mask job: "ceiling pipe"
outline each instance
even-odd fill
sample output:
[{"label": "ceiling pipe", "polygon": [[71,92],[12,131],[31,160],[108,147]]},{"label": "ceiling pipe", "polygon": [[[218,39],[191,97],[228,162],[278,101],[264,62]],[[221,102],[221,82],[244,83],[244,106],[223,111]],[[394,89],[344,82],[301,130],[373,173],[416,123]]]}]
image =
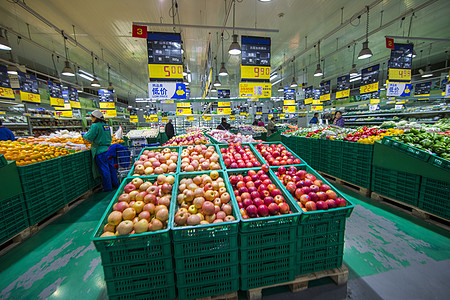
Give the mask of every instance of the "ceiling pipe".
[{"label": "ceiling pipe", "polygon": [[245,31],[258,32],[266,32],[277,33],[280,31],[277,29],[265,29],[259,28],[237,27],[216,26],[210,25],[199,25],[181,24],[177,24],[157,23],[135,22],[133,22],[133,25],[143,26],[156,27],[172,27],[191,28],[202,29],[225,30]]},{"label": "ceiling pipe", "polygon": [[389,36],[385,36],[386,38],[397,39],[418,40],[434,41],[443,42],[450,42],[450,38],[437,38],[419,37],[411,37],[397,36],[393,36],[387,35]]},{"label": "ceiling pipe", "polygon": [[[102,62],[106,65],[109,63],[107,62],[87,48],[81,44],[75,39],[68,35],[62,30],[58,27],[49,21],[30,7],[22,0],[15,0],[14,3],[18,5],[44,23],[62,35],[78,47],[83,50],[90,55],[93,53],[94,57],[98,59],[97,60]],[[119,75],[122,77],[146,93],[147,93],[147,90],[139,86],[133,82],[127,77],[123,75]],[[120,73],[116,71],[117,75],[118,74]],[[7,30],[10,31],[10,29]]]}]

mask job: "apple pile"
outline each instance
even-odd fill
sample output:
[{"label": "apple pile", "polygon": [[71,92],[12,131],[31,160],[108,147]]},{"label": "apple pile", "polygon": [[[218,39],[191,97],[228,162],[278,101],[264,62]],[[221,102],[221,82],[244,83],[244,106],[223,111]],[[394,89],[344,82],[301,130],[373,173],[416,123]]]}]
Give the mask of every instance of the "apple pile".
[{"label": "apple pile", "polygon": [[176,146],[193,145],[197,145],[206,144],[210,143],[208,138],[204,136],[203,132],[199,131],[195,131],[197,132],[193,132],[186,134],[175,136],[162,145],[165,146]]},{"label": "apple pile", "polygon": [[[234,193],[240,209],[240,211],[244,219],[252,218],[265,217],[292,213],[281,192],[272,182],[264,170],[257,171],[253,170],[249,170],[247,176],[239,175],[231,175],[229,179],[233,187]],[[268,167],[267,165],[262,165]]]},{"label": "apple pile", "polygon": [[273,166],[288,165],[297,164],[301,164],[301,160],[297,158],[290,152],[281,144],[264,144],[260,143],[256,145],[256,148],[266,161],[269,165]]},{"label": "apple pile", "polygon": [[169,148],[165,148],[161,150],[144,150],[142,154],[139,158],[134,164],[133,176],[148,175],[160,174],[167,173],[172,173],[176,172],[178,156],[178,152],[173,151]]},{"label": "apple pile", "polygon": [[303,211],[308,211],[325,210],[347,206],[346,200],[337,196],[337,194],[333,191],[329,185],[323,183],[322,180],[317,179],[313,174],[308,173],[304,170],[299,170],[295,167],[291,166],[287,169],[281,165],[275,173],[286,188],[295,198]]},{"label": "apple pile", "polygon": [[219,161],[219,154],[215,150],[214,146],[198,145],[194,146],[189,146],[181,151],[181,172],[190,172],[212,170],[220,170],[221,168]]},{"label": "apple pile", "polygon": [[224,163],[226,168],[230,169],[245,168],[259,167],[261,166],[254,155],[251,151],[249,145],[242,147],[241,143],[231,144],[226,148],[221,148],[220,150],[222,154]]},{"label": "apple pile", "polygon": [[174,217],[174,221],[177,226],[193,226],[214,223],[226,222],[235,220],[232,214],[231,196],[226,189],[224,180],[220,177],[218,171],[211,171],[209,175],[205,174],[191,178],[185,178],[181,180],[178,188],[179,192],[177,199],[179,208]]},{"label": "apple pile", "polygon": [[119,235],[127,235],[141,233],[149,231],[156,231],[167,228],[167,223],[169,216],[169,209],[170,205],[172,188],[175,181],[175,177],[171,175],[166,176],[161,174],[157,178],[155,182],[145,181],[138,177],[132,179],[124,188],[123,193],[118,197],[118,202],[113,205],[113,210],[108,217],[108,222],[104,227],[102,237],[109,237]]}]

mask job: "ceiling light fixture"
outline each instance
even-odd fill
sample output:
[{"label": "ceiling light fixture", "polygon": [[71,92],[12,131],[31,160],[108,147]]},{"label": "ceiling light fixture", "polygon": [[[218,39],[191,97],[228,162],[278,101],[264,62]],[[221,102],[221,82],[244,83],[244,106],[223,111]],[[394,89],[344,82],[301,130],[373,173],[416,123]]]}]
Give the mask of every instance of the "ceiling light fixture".
[{"label": "ceiling light fixture", "polygon": [[356,43],[353,45],[353,49],[352,64],[352,68],[349,73],[351,77],[352,76],[357,76],[358,74],[358,72],[356,68],[356,64],[354,62],[355,57],[355,53]]},{"label": "ceiling light fixture", "polygon": [[220,86],[221,86],[221,81],[220,83],[219,76],[217,74],[217,69],[218,71],[217,64],[217,57],[214,57],[215,62],[215,66],[216,74],[215,80],[213,84],[213,86],[217,87]]},{"label": "ceiling light fixture", "polygon": [[318,77],[323,75],[323,72],[320,66],[320,39],[317,45],[318,51],[318,62],[316,70],[314,73],[314,77]]},{"label": "ceiling light fixture", "polygon": [[65,76],[72,77],[76,76],[75,75],[75,73],[72,69],[70,65],[70,63],[68,59],[68,50],[66,44],[66,38],[64,34],[64,32],[62,32],[62,33],[64,40],[64,47],[66,60],[65,61],[65,66],[62,71],[61,74]]},{"label": "ceiling light fixture", "polygon": [[298,86],[297,82],[296,81],[296,76],[295,61],[295,55],[294,58],[292,60],[294,74],[290,87],[294,88]]},{"label": "ceiling light fixture", "polygon": [[92,81],[94,79],[92,75],[89,73],[80,69],[79,68],[77,75],[89,81]]},{"label": "ceiling light fixture", "polygon": [[11,65],[7,67],[7,73],[11,75],[18,75],[18,70],[16,66],[13,66]]},{"label": "ceiling light fixture", "polygon": [[241,48],[237,40],[238,39],[238,35],[236,35],[234,31],[235,23],[235,6],[236,0],[233,0],[233,33],[232,38],[233,40],[228,51],[230,55],[237,55],[241,54]]},{"label": "ceiling light fixture", "polygon": [[261,2],[271,2],[273,0],[258,0]]},{"label": "ceiling light fixture", "polygon": [[[411,15],[410,20],[408,31],[408,39],[410,36],[412,24],[413,19],[415,15],[414,11]],[[417,55],[414,49],[413,47],[413,49],[412,53],[410,53],[406,56],[408,57],[415,58]],[[414,46],[414,44],[409,42],[409,40],[407,40],[407,44],[408,43],[414,47]]]},{"label": "ceiling light fixture", "polygon": [[222,31],[221,38],[222,54],[222,58],[221,67],[219,72],[219,76],[227,76],[228,74],[228,72],[225,66],[224,57],[224,46],[223,37],[223,33]]},{"label": "ceiling light fixture", "polygon": [[421,76],[423,78],[425,78],[433,76],[433,74],[431,70],[431,66],[432,65],[428,64],[424,72]]},{"label": "ceiling light fixture", "polygon": [[109,86],[107,88],[108,91],[110,91],[114,92],[114,86],[113,86],[111,81],[110,78],[110,66],[109,64],[107,65],[108,69],[108,78]]},{"label": "ceiling light fixture", "polygon": [[284,89],[282,85],[281,83],[278,89],[278,92],[280,92],[284,91]]},{"label": "ceiling light fixture", "polygon": [[92,64],[93,78],[94,78],[91,82],[91,86],[94,87],[99,87],[101,86],[99,82],[96,77],[95,73],[94,62],[94,56],[92,51],[91,54]]},{"label": "ceiling light fixture", "polygon": [[359,54],[358,57],[358,59],[364,59],[372,57],[373,54],[372,53],[368,46],[368,38],[369,20],[369,6],[366,6],[367,11],[366,34],[366,39],[363,43],[362,45],[362,49]]},{"label": "ceiling light fixture", "polygon": [[6,37],[6,30],[2,31],[0,28],[0,50],[4,50],[9,51],[11,50],[10,44],[7,38]]}]

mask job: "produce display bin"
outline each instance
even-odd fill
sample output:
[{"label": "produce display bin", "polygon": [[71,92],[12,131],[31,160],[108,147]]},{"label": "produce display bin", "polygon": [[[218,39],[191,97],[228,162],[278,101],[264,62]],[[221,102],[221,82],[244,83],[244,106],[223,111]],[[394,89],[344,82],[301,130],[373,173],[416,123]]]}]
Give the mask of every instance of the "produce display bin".
[{"label": "produce display bin", "polygon": [[354,143],[355,142],[341,141],[342,149],[342,174],[340,178],[346,181],[354,184],[361,187],[365,188],[370,189],[371,184],[372,168],[372,163],[373,157],[374,145],[370,144]]},{"label": "produce display bin", "polygon": [[[162,146],[160,147],[143,147],[138,156],[136,157],[138,158],[142,155],[145,150],[154,150],[158,152],[161,152],[163,149],[168,148],[172,150],[172,151],[176,151],[178,154],[177,167],[176,172],[170,173],[164,173],[164,175],[168,175],[169,174],[174,175],[179,172],[181,159],[181,151],[180,147],[176,146],[164,147],[166,146]],[[128,174],[128,177],[133,177],[134,173],[134,165],[133,165]]]},{"label": "produce display bin", "polygon": [[204,134],[209,140],[211,144],[225,144],[218,141],[210,135],[205,133]]},{"label": "produce display bin", "polygon": [[420,188],[420,194],[418,202],[418,206],[419,208],[443,218],[450,221],[450,202],[448,198],[450,194],[450,182],[442,181],[437,180],[425,177],[422,177]]},{"label": "produce display bin", "polygon": [[[166,229],[158,231],[123,236],[105,237],[101,238],[100,236],[103,232],[103,227],[107,222],[107,218],[118,198],[123,192],[124,186],[134,179],[128,176],[122,183],[112,199],[95,230],[91,239],[100,255],[102,260],[108,296],[112,299],[173,299],[175,296],[175,283],[172,258],[172,249],[169,223]],[[172,189],[171,202],[169,210],[169,214],[173,212],[175,205],[177,180],[176,179]],[[158,176],[154,175],[152,176],[140,176],[145,181],[154,182]],[[151,277],[149,274],[150,270],[152,273]]]},{"label": "produce display bin", "polygon": [[[179,206],[170,213],[169,220],[169,224],[171,229],[174,253],[175,271],[177,278],[176,284],[178,291],[178,299],[191,299],[212,296],[220,294],[233,292],[239,290],[238,245],[239,212],[237,203],[231,202],[233,208],[232,213],[236,221],[192,226],[182,226],[178,227],[174,222],[175,214]],[[182,179],[187,178],[193,178],[198,175],[208,174],[212,171],[201,171],[203,172],[181,173],[177,176],[177,181],[176,192],[172,199],[176,199],[178,194],[178,186]],[[231,187],[227,181],[227,174],[221,170],[216,170],[221,178],[223,178],[226,186],[227,192],[232,193]],[[195,272],[196,276],[192,276],[192,272]]]},{"label": "produce display bin", "polygon": [[[294,270],[295,264],[294,265],[296,250],[296,233],[300,211],[298,206],[291,201],[287,194],[287,192],[274,177],[273,173],[267,174],[273,183],[281,192],[293,214],[271,216],[267,217],[243,219],[239,211],[240,224],[239,233],[241,290],[248,290],[254,288],[289,281],[295,278]],[[227,177],[240,174],[246,175],[249,170],[227,170]],[[233,205],[237,205],[237,201],[234,193],[232,193]],[[257,172],[261,168],[252,168]],[[269,265],[273,267],[268,268]]]},{"label": "produce display bin", "polygon": [[[225,170],[225,166],[223,162],[222,155],[221,157],[219,146],[215,144],[206,144],[205,147],[213,146],[215,151],[219,156],[219,161],[218,161],[221,168],[221,170]],[[179,155],[179,161],[180,163],[178,167],[178,172],[181,173],[186,173],[180,169],[181,163],[181,156],[182,155]],[[181,146],[180,149],[180,154],[181,154],[182,151],[183,150],[190,146]],[[200,171],[203,172],[208,172],[212,170],[206,170],[204,171]],[[195,146],[197,145],[193,145],[191,146]],[[200,172],[199,170],[198,172]]]},{"label": "produce display bin", "polygon": [[[301,160],[301,164],[306,162],[304,160],[304,159],[298,155],[291,149],[282,143],[280,142],[263,142],[263,143],[260,144],[268,144],[269,145],[274,144],[276,145],[281,144],[290,152],[291,152],[295,159],[299,159]],[[257,144],[259,144],[261,143],[253,143],[251,144],[250,144],[253,149],[253,153],[256,154],[258,161],[259,161],[265,164],[269,164],[268,163],[264,158],[257,148]],[[232,170],[234,169],[229,169]]]},{"label": "produce display bin", "polygon": [[22,193],[21,193],[14,196],[1,200],[0,215],[0,244],[1,244],[28,227],[29,226],[27,212],[24,200]]},{"label": "produce display bin", "polygon": [[384,137],[382,141],[382,144],[398,149],[400,151],[419,159],[425,161],[429,161],[431,154],[429,153],[414,147],[408,145],[401,142],[397,141],[390,137]]},{"label": "produce display bin", "polygon": [[443,158],[439,157],[435,155],[431,155],[429,161],[433,166],[436,166],[441,168],[445,170],[450,172],[450,161]]},{"label": "produce display bin", "polygon": [[410,205],[417,206],[418,204],[420,186],[421,176],[413,174],[390,169],[382,168],[377,166],[373,166],[371,191],[402,202]]},{"label": "produce display bin", "polygon": [[[243,143],[242,146],[249,146],[251,151],[255,157],[258,162],[262,165],[263,164],[265,164],[265,161],[262,159],[257,150],[252,147],[250,143]],[[217,145],[218,149],[219,149],[220,159],[223,163],[224,161],[224,157],[220,151],[220,149],[229,147],[228,144],[221,144]],[[234,168],[236,169],[227,168],[224,163],[224,166],[227,171],[228,170],[245,170],[243,169],[249,170],[253,168]]]},{"label": "produce display bin", "polygon": [[[342,264],[343,248],[346,218],[350,216],[355,206],[332,185],[310,167],[306,165],[298,167],[315,176],[318,180],[322,180],[323,184],[328,184],[335,193],[336,191],[337,196],[346,199],[347,203],[347,207],[340,207],[329,210],[307,211],[303,211],[299,218],[299,221],[296,233],[296,250],[296,262],[295,275],[300,275],[302,274],[340,267]],[[287,193],[290,200],[298,205],[296,199],[289,193]],[[278,167],[271,167],[272,174],[278,170]],[[328,262],[328,253],[333,254],[333,256]],[[277,182],[281,185],[280,179],[276,178]]]}]

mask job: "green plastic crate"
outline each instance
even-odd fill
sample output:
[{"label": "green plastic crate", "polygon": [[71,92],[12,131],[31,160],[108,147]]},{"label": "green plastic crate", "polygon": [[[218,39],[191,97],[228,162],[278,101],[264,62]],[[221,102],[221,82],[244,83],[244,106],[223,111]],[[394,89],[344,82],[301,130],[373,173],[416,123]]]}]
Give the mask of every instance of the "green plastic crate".
[{"label": "green plastic crate", "polygon": [[197,285],[181,287],[177,287],[178,293],[178,300],[194,299],[223,294],[234,292],[239,290],[239,278],[228,278],[228,280],[224,280],[217,282],[208,282],[201,285]]},{"label": "green plastic crate", "polygon": [[174,284],[170,286],[160,287],[152,289],[148,289],[144,287],[137,290],[127,292],[123,294],[108,294],[109,300],[170,300],[176,298],[176,288]]},{"label": "green plastic crate", "polygon": [[339,255],[332,257],[327,257],[322,259],[312,260],[308,262],[303,262],[299,264],[298,263],[298,267],[296,271],[296,275],[312,273],[341,267],[343,262],[343,256],[344,255],[340,254]]},{"label": "green plastic crate", "polygon": [[418,203],[418,207],[426,211],[448,220],[450,220],[450,202],[448,198],[450,194],[450,182],[441,181],[425,177],[422,177],[422,180],[420,188],[420,194]]},{"label": "green plastic crate", "polygon": [[[240,145],[244,146],[242,147],[248,146],[260,165],[265,164],[265,162],[253,147],[248,143],[244,143]],[[229,147],[229,145],[221,144],[220,144],[216,146],[218,146],[220,157],[221,162],[224,162],[224,157],[220,151],[220,149]],[[241,170],[246,169],[248,170],[254,168],[253,166],[250,168],[235,168],[237,169],[227,168],[224,163],[223,165],[226,170]]]},{"label": "green plastic crate", "polygon": [[120,278],[113,280],[106,280],[106,284],[108,295],[127,293],[133,294],[137,291],[142,291],[147,290],[150,294],[152,290],[157,290],[164,286],[173,286],[175,283],[174,274],[170,271],[171,272],[159,273],[149,272],[145,275],[141,277]]},{"label": "green plastic crate", "polygon": [[59,186],[62,190],[61,183],[61,175],[63,174],[61,166],[61,158],[56,158],[54,159],[48,160],[25,166],[19,166],[17,167],[22,185],[23,190],[26,198],[28,197],[29,191],[34,190],[38,188],[43,190],[50,187]]},{"label": "green plastic crate", "polygon": [[367,165],[361,164],[357,161],[352,162],[354,163],[350,162],[343,163],[342,174],[339,178],[363,188],[370,189],[371,182],[372,164],[370,163]]},{"label": "green plastic crate", "polygon": [[[239,278],[239,266],[236,259],[236,261],[229,265],[225,267],[216,266],[209,269],[187,269],[183,272],[176,272],[177,282],[177,287],[201,286],[206,283],[211,284],[209,283],[225,281],[230,278]],[[195,272],[195,276],[193,276],[193,272]]]},{"label": "green plastic crate", "polygon": [[279,257],[292,256],[296,254],[296,247],[295,242],[291,242],[283,244],[274,244],[270,246],[264,247],[255,248],[246,250],[244,249],[240,249],[240,258],[241,264],[244,264],[256,262],[261,262],[273,260],[275,256],[275,258]]},{"label": "green plastic crate", "polygon": [[[91,239],[101,255],[103,265],[119,264],[124,263],[134,263],[138,261],[155,260],[167,258],[172,256],[171,241],[168,224],[166,229],[154,232],[148,232],[125,236],[104,237],[100,239],[100,236],[103,232],[103,227],[107,222],[107,218],[118,198],[122,193],[125,185],[129,183],[134,178],[126,178],[121,184],[97,226]],[[176,199],[176,192],[177,180],[173,186],[171,199]],[[156,181],[157,176],[149,176],[144,178],[144,183],[147,179],[152,182]],[[175,201],[172,200],[169,210],[169,214],[172,213],[175,207]]]},{"label": "green plastic crate", "polygon": [[[285,145],[280,142],[265,142],[261,144],[274,144],[279,145],[277,144],[282,144],[286,149],[287,150],[292,153],[292,156],[294,156],[294,159],[300,159],[301,161],[301,163],[299,164],[305,163],[304,159],[296,154],[294,151]],[[260,144],[258,143],[252,143],[251,145],[253,149],[253,153],[254,153],[259,157],[258,160],[265,164],[269,164],[268,163],[264,158],[257,148],[257,144]]]},{"label": "green plastic crate", "polygon": [[442,168],[450,172],[450,161],[443,158],[439,157],[435,155],[431,155],[429,161],[432,165]]},{"label": "green plastic crate", "polygon": [[[221,170],[225,170],[225,165],[224,165],[222,157],[220,153],[220,150],[217,144],[207,144],[204,146],[210,147],[208,146],[213,146],[215,150],[215,151],[219,156],[219,164],[221,168]],[[190,146],[183,146],[181,147],[180,148],[180,154],[182,150],[186,149]],[[180,169],[180,166],[179,168],[178,173],[186,173]],[[213,171],[211,170],[207,170],[203,171],[195,171],[198,172],[203,172]],[[181,155],[180,157],[180,164],[181,166]]]},{"label": "green plastic crate", "polygon": [[236,244],[235,248],[230,251],[212,251],[208,254],[183,256],[175,258],[176,266],[176,272],[186,272],[186,270],[195,270],[221,267],[228,267],[238,261],[239,257],[239,252]]},{"label": "green plastic crate", "polygon": [[[181,159],[181,151],[180,147],[176,146],[167,147],[163,146],[161,147],[145,147],[142,149],[137,157],[137,159],[142,155],[145,150],[154,150],[158,152],[161,152],[163,149],[168,148],[172,150],[173,151],[175,150],[178,154],[177,167],[176,172],[172,173],[164,173],[165,175],[169,174],[174,175],[180,171]],[[134,165],[133,165],[128,174],[128,177],[133,177],[134,171]],[[145,175],[140,175],[143,176]]]},{"label": "green plastic crate", "polygon": [[209,140],[211,144],[224,144],[222,143],[221,143],[212,137],[211,135],[204,133],[204,134]]},{"label": "green plastic crate", "polygon": [[267,275],[253,275],[246,277],[241,276],[241,290],[247,290],[255,288],[267,286],[279,283],[287,282],[295,280],[295,268],[291,268],[283,271],[279,271],[275,273]]},{"label": "green plastic crate", "polygon": [[30,190],[24,191],[24,195],[26,207],[30,225],[36,224],[45,219],[63,207],[66,203],[66,198],[63,191],[63,187],[60,185],[55,185],[54,187],[42,188],[43,187]]},{"label": "green plastic crate", "polygon": [[23,196],[21,193],[6,199],[2,199],[1,203],[0,212],[0,244],[14,236],[29,226],[27,212]]},{"label": "green plastic crate", "polygon": [[373,166],[371,190],[375,192],[410,205],[417,206],[419,197],[420,183],[421,176],[389,169],[382,168],[377,166]]},{"label": "green plastic crate", "polygon": [[409,155],[424,161],[429,161],[431,157],[431,154],[429,153],[414,147],[408,145],[401,142],[397,141],[390,137],[384,137],[382,141],[382,144],[392,147],[396,149]]},{"label": "green plastic crate", "polygon": [[[173,242],[177,244],[182,243],[187,244],[201,240],[207,240],[207,246],[203,249],[196,249],[207,253],[210,251],[210,247],[216,247],[215,250],[218,251],[230,250],[230,245],[235,243],[231,240],[237,237],[239,222],[237,204],[232,203],[233,209],[232,213],[235,218],[235,221],[193,226],[185,226],[179,227],[175,226],[174,219],[175,214],[179,207],[171,213],[169,217],[169,224],[171,227]],[[184,178],[193,178],[198,175],[203,174],[210,174],[208,172],[183,173],[179,174],[178,177],[176,189],[176,193],[172,199],[176,199],[178,192],[178,184]],[[225,172],[221,170],[217,170],[219,177],[223,178],[226,185],[227,192],[229,192],[232,196],[232,189],[228,182],[227,177]],[[216,238],[218,242],[216,246],[212,246],[208,243]],[[225,238],[221,243],[218,239],[230,237],[230,240],[224,244]]]},{"label": "green plastic crate", "polygon": [[103,267],[105,278],[105,280],[116,280],[128,278],[138,278],[148,276],[150,269],[152,273],[162,273],[173,272],[173,262],[171,256],[168,256],[161,259],[151,260],[142,260],[134,262],[127,262],[119,264],[120,263],[107,264],[103,263]]},{"label": "green plastic crate", "polygon": [[86,155],[82,152],[77,152],[75,153],[63,156],[60,157],[61,161],[61,167],[64,172],[71,172],[80,169],[80,167],[85,165],[85,163]]}]

